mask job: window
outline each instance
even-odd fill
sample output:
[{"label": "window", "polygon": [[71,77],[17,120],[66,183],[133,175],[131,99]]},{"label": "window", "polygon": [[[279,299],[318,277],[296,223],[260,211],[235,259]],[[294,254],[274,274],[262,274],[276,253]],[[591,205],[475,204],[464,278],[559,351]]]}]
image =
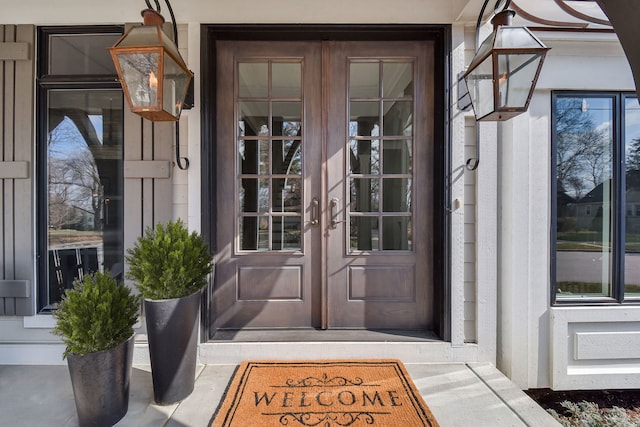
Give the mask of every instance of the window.
[{"label": "window", "polygon": [[47,311],[59,300],[64,291],[72,286],[73,280],[91,272],[108,270],[116,277],[122,275],[124,262],[123,233],[123,96],[108,49],[122,34],[122,27],[57,28],[45,27],[39,29],[38,88],[37,176],[38,212],[38,257],[39,309]]},{"label": "window", "polygon": [[640,302],[640,219],[636,215],[640,194],[640,107],[635,94],[558,92],[553,95],[553,156],[555,165],[552,182],[555,199],[553,204],[552,263],[553,300],[557,303],[598,302],[609,303]]}]

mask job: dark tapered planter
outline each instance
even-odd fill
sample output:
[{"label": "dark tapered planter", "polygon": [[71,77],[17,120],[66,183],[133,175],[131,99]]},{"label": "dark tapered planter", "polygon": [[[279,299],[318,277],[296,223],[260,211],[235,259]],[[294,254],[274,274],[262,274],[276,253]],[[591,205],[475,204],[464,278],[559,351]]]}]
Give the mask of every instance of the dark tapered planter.
[{"label": "dark tapered planter", "polygon": [[190,395],[194,387],[198,338],[198,318],[201,296],[199,291],[189,296],[175,299],[159,300],[144,299],[144,305],[147,328],[154,394],[155,402],[161,405],[169,405],[180,401]]},{"label": "dark tapered planter", "polygon": [[67,359],[80,427],[90,426],[95,427],[112,426],[125,416],[128,410],[130,382],[134,344],[134,334],[130,339],[112,349],[83,355],[75,354],[68,354]]}]

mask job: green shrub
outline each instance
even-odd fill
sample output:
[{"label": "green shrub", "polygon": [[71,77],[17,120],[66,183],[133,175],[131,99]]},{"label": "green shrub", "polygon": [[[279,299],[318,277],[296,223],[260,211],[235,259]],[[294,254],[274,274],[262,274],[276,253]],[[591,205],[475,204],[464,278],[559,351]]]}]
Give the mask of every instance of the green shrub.
[{"label": "green shrub", "polygon": [[82,280],[74,281],[73,288],[66,291],[53,316],[57,319],[57,323],[53,330],[54,334],[62,336],[66,349],[63,356],[65,359],[68,354],[84,354],[111,349],[130,338],[134,332],[132,327],[137,321],[140,305],[140,296],[133,295],[129,287],[117,283],[107,271],[84,276]]},{"label": "green shrub", "polygon": [[636,427],[640,426],[640,420],[629,418],[625,410],[619,407],[614,407],[609,410],[600,409],[598,405],[592,402],[583,401],[578,403],[567,401],[559,403],[569,412],[567,416],[561,415],[551,409],[547,411],[562,425],[568,427],[578,426],[579,427]]},{"label": "green shrub", "polygon": [[144,236],[138,238],[133,248],[128,249],[126,259],[129,264],[127,278],[134,280],[137,288],[145,299],[165,299],[178,298],[190,295],[202,289],[207,284],[207,277],[212,268],[212,257],[202,237],[195,232],[189,233],[181,220],[169,221],[166,225],[158,224],[155,229],[151,227],[146,228]]}]

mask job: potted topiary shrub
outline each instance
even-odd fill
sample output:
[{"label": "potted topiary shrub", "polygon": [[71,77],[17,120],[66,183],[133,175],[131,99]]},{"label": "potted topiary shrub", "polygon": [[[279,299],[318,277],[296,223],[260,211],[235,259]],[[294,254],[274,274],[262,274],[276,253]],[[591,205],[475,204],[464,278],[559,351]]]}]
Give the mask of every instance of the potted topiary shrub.
[{"label": "potted topiary shrub", "polygon": [[133,357],[134,339],[133,326],[137,321],[140,310],[140,297],[132,294],[131,289],[119,283],[106,272],[97,272],[75,281],[72,289],[67,290],[53,315],[58,321],[52,332],[61,336],[66,347],[63,357],[67,359],[78,417],[80,426],[111,426],[127,414],[129,399],[129,387]]},{"label": "potted topiary shrub", "polygon": [[146,321],[155,402],[162,405],[172,404],[185,398],[193,391],[197,358],[198,328],[198,317],[202,291],[212,270],[213,260],[208,247],[201,236],[195,232],[189,232],[181,220],[177,220],[147,228],[143,236],[138,238],[133,248],[128,249],[126,259],[129,265],[126,277],[134,281],[135,285],[142,295]]}]

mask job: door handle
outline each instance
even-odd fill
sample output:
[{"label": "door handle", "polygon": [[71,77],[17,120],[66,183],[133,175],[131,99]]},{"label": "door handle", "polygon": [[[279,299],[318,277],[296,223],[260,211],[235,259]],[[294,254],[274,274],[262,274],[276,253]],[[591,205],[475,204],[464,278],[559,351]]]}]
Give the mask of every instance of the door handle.
[{"label": "door handle", "polygon": [[319,200],[316,196],[312,199],[311,214],[311,218],[310,225],[313,226],[317,226],[319,223]]},{"label": "door handle", "polygon": [[339,199],[337,198],[332,198],[329,203],[330,207],[330,228],[335,229],[339,223],[342,223],[347,221],[341,220],[337,220],[336,218],[339,213],[337,209],[339,205]]}]

